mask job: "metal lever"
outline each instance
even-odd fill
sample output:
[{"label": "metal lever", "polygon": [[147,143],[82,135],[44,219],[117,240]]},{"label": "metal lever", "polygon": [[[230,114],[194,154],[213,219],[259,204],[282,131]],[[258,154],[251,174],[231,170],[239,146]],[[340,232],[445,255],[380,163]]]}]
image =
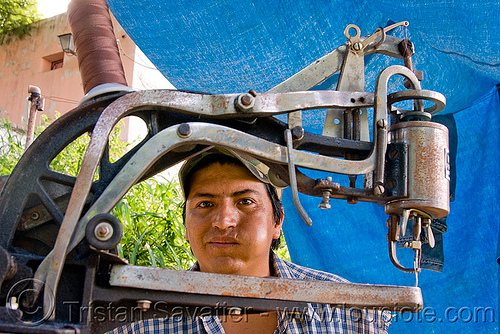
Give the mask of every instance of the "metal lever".
[{"label": "metal lever", "polygon": [[397,257],[396,250],[397,245],[396,245],[400,238],[401,228],[402,219],[397,215],[392,214],[389,218],[387,222],[389,230],[388,232],[389,252],[390,257],[391,261],[396,267],[404,272],[416,274],[421,271],[420,267],[419,262],[421,251],[420,230],[421,232],[421,217],[417,215],[413,229],[413,241],[405,244],[405,247],[409,247],[415,251],[414,264],[414,268],[407,268],[402,265],[399,261]]},{"label": "metal lever", "polygon": [[307,225],[310,226],[312,225],[312,221],[302,206],[299,199],[298,194],[297,181],[294,162],[293,151],[293,145],[292,134],[290,129],[285,129],[285,140],[287,144],[287,150],[288,168],[290,180],[290,185],[292,193],[292,197],[294,205],[302,218]]},{"label": "metal lever", "polygon": [[[388,235],[390,259],[397,268],[405,272],[413,273],[417,274],[421,271],[420,266],[420,260],[422,248],[422,242],[421,238],[422,228],[426,231],[429,246],[433,248],[435,245],[435,241],[431,226],[431,217],[426,213],[417,209],[403,209],[401,217],[396,214],[391,214],[388,223],[389,230]],[[407,268],[401,265],[396,254],[396,245],[400,238],[400,234],[404,237],[408,221],[412,219],[414,220],[412,228],[412,241],[404,243],[404,247],[408,247],[415,251],[414,268]],[[416,286],[418,282],[418,276],[416,276]]]},{"label": "metal lever", "polygon": [[427,237],[429,246],[432,248],[434,248],[435,244],[435,240],[434,235],[432,231],[431,224],[431,219],[427,218],[424,218],[423,221],[422,226],[426,232]]}]

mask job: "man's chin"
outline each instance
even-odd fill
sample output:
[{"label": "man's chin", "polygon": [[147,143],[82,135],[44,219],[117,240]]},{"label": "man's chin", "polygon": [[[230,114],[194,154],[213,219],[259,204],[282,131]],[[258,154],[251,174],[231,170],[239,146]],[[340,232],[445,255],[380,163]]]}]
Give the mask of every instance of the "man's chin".
[{"label": "man's chin", "polygon": [[205,264],[200,263],[200,267],[201,271],[213,273],[223,274],[242,275],[243,269],[245,267],[243,261],[227,256],[219,256],[212,258],[209,264]]}]

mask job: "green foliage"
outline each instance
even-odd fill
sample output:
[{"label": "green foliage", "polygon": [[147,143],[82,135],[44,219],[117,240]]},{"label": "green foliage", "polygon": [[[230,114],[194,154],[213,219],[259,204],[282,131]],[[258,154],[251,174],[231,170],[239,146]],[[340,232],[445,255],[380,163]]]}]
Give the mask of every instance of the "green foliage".
[{"label": "green foliage", "polygon": [[276,252],[276,253],[281,259],[285,259],[286,260],[291,261],[290,255],[286,243],[284,235],[282,233],[281,237],[281,241],[279,249]]},{"label": "green foliage", "polygon": [[131,264],[158,267],[167,267],[173,269],[186,269],[194,263],[194,258],[184,237],[185,233],[184,225],[182,221],[182,197],[177,181],[168,181],[163,177],[159,176],[135,185],[115,208],[112,213],[124,223],[124,235],[118,251],[120,256],[127,259]]},{"label": "green foliage", "polygon": [[14,37],[21,38],[28,34],[31,28],[30,24],[35,22],[40,19],[40,18],[37,12],[37,4],[36,0],[0,0],[0,45],[4,43],[9,43]]},{"label": "green foliage", "polygon": [[90,137],[88,133],[85,133],[71,143],[51,161],[49,165],[52,170],[68,175],[77,176],[81,168],[85,151],[90,141]]},{"label": "green foliage", "polygon": [[[86,149],[90,141],[90,133],[85,133],[67,146],[50,162],[50,168],[55,171],[76,177],[80,171]],[[121,132],[121,126],[124,124],[120,124],[114,128],[110,135],[110,142],[109,157],[111,162],[117,161],[122,155],[126,153],[129,144],[121,141],[119,139]],[[51,120],[46,115],[42,115],[42,126],[36,130],[43,129],[48,126]],[[98,170],[94,179],[97,180],[99,171]]]},{"label": "green foliage", "polygon": [[[182,207],[183,199],[177,179],[167,180],[162,174],[133,186],[111,212],[123,223],[124,233],[118,249],[119,256],[128,260],[131,264],[176,269],[186,269],[192,265],[195,260],[184,237],[185,231],[182,219]],[[89,134],[83,134],[64,149],[50,164],[50,168],[58,172],[73,176],[77,176],[80,170],[84,155],[90,139]],[[0,148],[0,175],[9,175],[22,154],[24,149],[20,136],[15,136],[11,125],[6,119],[0,125],[0,132],[4,133]],[[126,152],[128,145],[118,140],[121,130],[119,125],[112,131],[109,150],[111,161],[115,161]],[[277,253],[281,258],[289,259],[288,251],[283,237],[282,244]],[[44,118],[43,126],[37,130],[37,134],[49,123],[50,119]]]},{"label": "green foliage", "polygon": [[0,122],[0,175],[9,175],[24,152],[24,148],[25,144],[21,135],[17,133],[8,119],[1,119]]}]

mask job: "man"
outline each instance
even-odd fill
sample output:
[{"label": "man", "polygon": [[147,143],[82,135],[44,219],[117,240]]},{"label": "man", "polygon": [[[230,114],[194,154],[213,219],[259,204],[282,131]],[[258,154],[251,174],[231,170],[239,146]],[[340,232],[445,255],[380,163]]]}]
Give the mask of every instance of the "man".
[{"label": "man", "polygon": [[[197,270],[205,272],[264,277],[271,276],[298,279],[311,279],[344,282],[348,281],[335,275],[302,267],[280,259],[271,251],[278,248],[284,215],[282,206],[275,187],[271,183],[267,174],[267,167],[258,161],[225,149],[215,148],[189,159],[178,172],[185,199],[184,216],[186,228],[186,237],[198,262],[189,270]],[[390,320],[389,314],[364,310],[346,310],[318,304],[309,304],[304,313],[299,315],[285,312],[276,312],[246,315],[245,321],[232,321],[232,317],[205,316],[194,318],[171,318],[148,320],[132,324],[116,329],[114,333],[268,333],[385,333]]]}]

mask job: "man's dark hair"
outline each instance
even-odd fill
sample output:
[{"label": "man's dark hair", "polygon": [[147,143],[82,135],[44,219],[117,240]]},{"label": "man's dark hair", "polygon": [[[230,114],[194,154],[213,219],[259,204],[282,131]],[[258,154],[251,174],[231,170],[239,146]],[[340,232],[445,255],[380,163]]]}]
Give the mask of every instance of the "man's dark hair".
[{"label": "man's dark hair", "polygon": [[[192,177],[197,171],[217,163],[221,164],[238,165],[246,167],[241,161],[234,157],[223,154],[214,153],[203,158],[194,166],[184,178],[183,182],[185,199],[186,201],[190,191]],[[275,188],[270,183],[264,183],[272,205],[274,224],[279,224],[283,217],[283,206]],[[276,250],[280,247],[281,238],[277,239],[273,239],[271,245],[271,250]],[[186,215],[185,202],[182,208],[182,216],[184,224]]]}]

